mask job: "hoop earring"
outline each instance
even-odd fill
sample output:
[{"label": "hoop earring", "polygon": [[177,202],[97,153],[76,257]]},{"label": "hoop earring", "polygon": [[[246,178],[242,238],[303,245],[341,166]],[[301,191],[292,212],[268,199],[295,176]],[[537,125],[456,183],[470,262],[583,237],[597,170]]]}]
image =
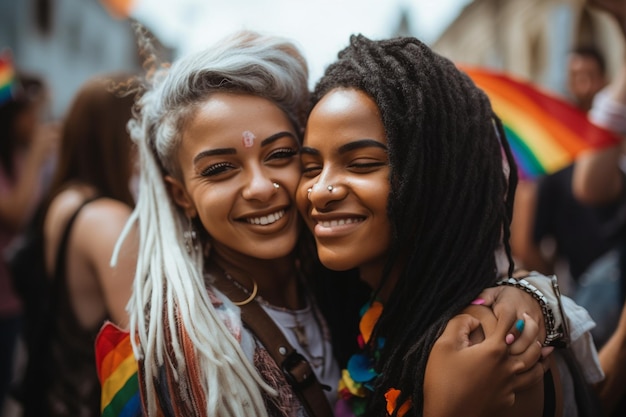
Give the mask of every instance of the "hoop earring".
[{"label": "hoop earring", "polygon": [[197,240],[197,236],[196,232],[193,227],[192,220],[191,218],[188,218],[188,230],[183,233],[185,248],[188,254],[190,254],[194,251],[198,250]]}]

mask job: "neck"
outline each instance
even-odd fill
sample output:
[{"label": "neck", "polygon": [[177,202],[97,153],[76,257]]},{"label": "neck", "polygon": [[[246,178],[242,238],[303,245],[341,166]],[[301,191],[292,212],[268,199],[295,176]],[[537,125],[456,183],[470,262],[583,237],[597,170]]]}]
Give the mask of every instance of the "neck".
[{"label": "neck", "polygon": [[403,266],[401,262],[397,262],[396,261],[383,285],[384,269],[384,264],[380,264],[376,266],[369,265],[358,268],[361,280],[368,284],[373,291],[378,291],[377,298],[384,304],[390,297],[397,283]]},{"label": "neck", "polygon": [[298,282],[298,270],[293,256],[289,255],[280,258],[268,260],[243,256],[239,254],[214,248],[209,259],[209,267],[212,273],[219,274],[225,272],[245,288],[251,292],[255,281],[258,286],[258,295],[271,304],[280,307],[292,309],[303,308],[304,300],[300,293]]}]

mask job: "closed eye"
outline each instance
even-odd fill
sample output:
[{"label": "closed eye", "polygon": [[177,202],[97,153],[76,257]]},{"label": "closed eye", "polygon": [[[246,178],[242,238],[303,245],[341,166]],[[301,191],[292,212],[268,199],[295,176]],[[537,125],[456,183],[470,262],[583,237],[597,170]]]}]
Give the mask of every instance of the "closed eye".
[{"label": "closed eye", "polygon": [[310,178],[317,176],[321,172],[322,168],[322,167],[323,166],[318,163],[312,162],[305,163],[307,162],[303,162],[302,171],[302,176]]},{"label": "closed eye", "polygon": [[348,168],[356,172],[361,172],[365,173],[374,171],[378,168],[383,167],[388,165],[387,162],[379,161],[354,161],[348,165]]}]

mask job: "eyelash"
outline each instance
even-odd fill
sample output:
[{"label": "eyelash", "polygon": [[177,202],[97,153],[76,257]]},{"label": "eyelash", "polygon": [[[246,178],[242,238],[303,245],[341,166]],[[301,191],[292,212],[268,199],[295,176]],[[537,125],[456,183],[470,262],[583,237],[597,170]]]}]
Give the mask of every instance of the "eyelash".
[{"label": "eyelash", "polygon": [[[215,176],[221,174],[230,168],[234,168],[232,164],[226,162],[222,162],[210,166],[205,169],[201,171],[201,175],[205,177]],[[290,148],[281,148],[274,151],[268,156],[268,160],[279,160],[288,159],[298,154],[297,150]]]},{"label": "eyelash", "polygon": [[[356,170],[366,170],[381,167],[387,164],[383,162],[372,162],[368,163],[352,163],[346,167]],[[318,174],[313,175],[312,173],[316,171],[321,171],[322,167],[318,165],[315,166],[303,167],[302,172],[303,175],[314,176]]]},{"label": "eyelash", "polygon": [[375,168],[380,167],[386,165],[385,163],[381,162],[371,162],[369,163],[354,163],[349,165],[348,167],[351,168],[362,169]]},{"label": "eyelash", "polygon": [[318,174],[313,175],[311,174],[315,171],[321,171],[321,167],[319,166],[316,166],[312,167],[307,167],[309,168],[303,167],[302,172],[303,176],[304,175],[316,176]]},{"label": "eyelash", "polygon": [[232,168],[232,165],[230,163],[222,162],[217,164],[212,165],[201,171],[201,175],[206,177],[218,175],[226,171],[227,168]]},{"label": "eyelash", "polygon": [[298,150],[291,148],[279,148],[271,153],[268,157],[268,159],[287,159],[292,157],[298,154]]}]

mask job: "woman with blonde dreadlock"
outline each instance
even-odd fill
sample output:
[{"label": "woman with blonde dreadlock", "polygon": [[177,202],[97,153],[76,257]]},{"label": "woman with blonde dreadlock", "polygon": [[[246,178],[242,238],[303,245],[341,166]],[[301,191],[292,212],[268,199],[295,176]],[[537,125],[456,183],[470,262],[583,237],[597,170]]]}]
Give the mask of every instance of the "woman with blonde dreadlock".
[{"label": "woman with blonde dreadlock", "polygon": [[[141,170],[138,201],[133,215],[139,227],[140,248],[133,293],[129,303],[130,333],[137,336],[132,343],[140,365],[138,374],[144,413],[151,416],[161,413],[167,416],[290,416],[305,415],[317,407],[302,400],[297,389],[290,385],[280,365],[289,371],[303,363],[301,356],[293,356],[295,363],[275,363],[270,348],[262,344],[263,339],[240,312],[251,305],[260,305],[263,310],[282,331],[291,345],[306,358],[318,379],[326,384],[334,383],[339,375],[326,325],[301,279],[296,251],[301,223],[293,200],[300,173],[299,146],[308,101],[307,66],[295,45],[281,38],[241,31],[221,41],[213,47],[185,57],[153,73],[150,85],[138,101],[136,116],[129,124],[131,135],[138,146]],[[304,378],[309,385],[318,383],[310,372]],[[330,408],[323,392],[320,402]],[[329,392],[330,401],[337,394]]]}]

